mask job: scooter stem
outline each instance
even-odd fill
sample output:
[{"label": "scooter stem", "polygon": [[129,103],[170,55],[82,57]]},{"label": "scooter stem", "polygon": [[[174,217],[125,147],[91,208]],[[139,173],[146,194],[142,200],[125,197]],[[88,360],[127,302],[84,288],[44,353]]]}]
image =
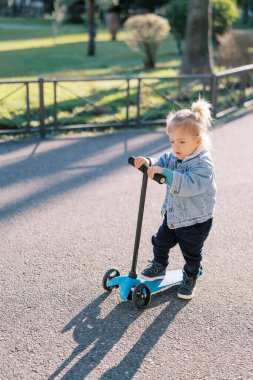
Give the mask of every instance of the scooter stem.
[{"label": "scooter stem", "polygon": [[148,177],[146,174],[143,174],[142,185],[141,190],[139,207],[137,223],[136,231],[134,248],[132,262],[131,270],[129,273],[129,277],[134,279],[138,277],[136,271],[138,255],[140,240],[142,225],[144,209],[145,202]]}]

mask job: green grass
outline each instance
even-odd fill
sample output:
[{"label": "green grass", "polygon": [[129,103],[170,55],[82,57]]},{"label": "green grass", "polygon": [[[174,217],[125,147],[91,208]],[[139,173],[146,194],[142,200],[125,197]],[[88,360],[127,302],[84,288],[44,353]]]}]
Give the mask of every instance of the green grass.
[{"label": "green grass", "polygon": [[[0,24],[11,24],[13,29],[2,29],[0,35],[0,53],[1,71],[0,75],[1,79],[10,78],[20,78],[53,77],[86,76],[84,77],[107,75],[133,75],[147,73],[143,69],[143,65],[142,58],[140,54],[131,50],[124,41],[126,36],[124,31],[120,31],[118,35],[118,41],[110,41],[110,34],[105,30],[99,30],[97,34],[96,43],[96,55],[93,57],[88,57],[86,53],[88,36],[82,25],[65,25],[60,27],[56,36],[53,35],[51,22],[47,20],[40,20],[37,25],[33,20],[11,19],[7,19],[0,18]],[[152,71],[159,75],[167,75],[176,73],[180,64],[180,58],[177,52],[175,43],[171,35],[167,40],[162,43],[159,50],[157,58],[157,69]],[[20,24],[24,28],[28,26],[37,29],[21,29]],[[150,70],[149,75],[153,72]]]},{"label": "green grass", "polygon": [[[152,70],[144,70],[141,54],[133,51],[125,44],[126,34],[122,29],[118,34],[117,41],[111,41],[108,31],[104,29],[99,29],[96,38],[96,56],[88,57],[86,53],[88,37],[82,25],[64,25],[58,28],[57,33],[53,33],[52,22],[48,20],[26,20],[19,18],[0,18],[0,59],[1,65],[0,80],[16,79],[29,80],[41,77],[50,79],[55,77],[60,78],[80,77],[84,78],[121,76],[126,77],[141,75],[149,77],[142,93],[142,100],[140,112],[142,119],[164,118],[171,107],[178,107],[171,99],[178,99],[180,105],[189,105],[189,99],[197,98],[199,93],[203,93],[203,86],[196,81],[183,81],[179,84],[174,80],[164,82],[151,78],[162,76],[174,76],[178,74],[181,63],[181,58],[178,54],[174,39],[171,35],[161,44],[158,52],[156,68]],[[126,114],[126,81],[100,81],[61,83],[57,90],[57,115],[59,124],[106,123],[125,120]],[[26,95],[26,88],[16,84],[10,85],[0,84],[0,126],[15,128],[25,126],[27,122]],[[39,124],[39,97],[38,84],[31,84],[29,88],[30,94],[30,125],[36,128]],[[54,99],[52,82],[44,85],[45,96],[46,116],[45,121],[47,125],[54,125]],[[130,118],[135,119],[137,114],[137,82],[132,79],[130,93],[130,105],[129,114]],[[153,89],[158,90],[160,94],[156,93]]]},{"label": "green grass", "polygon": [[[170,36],[162,43],[158,52],[156,70],[144,70],[141,54],[130,49],[125,42],[126,34],[122,29],[118,34],[117,41],[111,41],[109,32],[104,29],[98,30],[96,38],[96,56],[89,57],[86,52],[88,37],[83,25],[63,25],[58,28],[57,33],[53,33],[52,22],[48,20],[29,20],[5,18],[0,18],[0,25],[5,25],[0,34],[0,59],[1,65],[0,80],[17,79],[27,80],[41,77],[50,79],[56,77],[60,78],[79,77],[86,78],[106,76],[134,76],[138,75],[153,76],[172,76],[177,74],[180,66],[181,58],[178,54],[174,39]],[[126,82],[80,82],[63,84],[58,89],[58,120],[60,124],[69,122],[74,124],[86,122],[92,123],[124,120],[125,116]],[[26,96],[25,87],[19,89],[19,85],[6,85],[0,84],[0,90],[7,98],[1,101],[1,117],[0,124],[11,127],[26,125]],[[34,84],[29,86],[31,98],[30,109],[32,126],[39,126],[39,121],[38,111],[39,103],[38,85]],[[49,126],[53,123],[53,84],[45,84],[46,122]],[[137,86],[135,82],[130,89],[130,117],[136,117]],[[154,99],[154,105],[159,105],[160,100]],[[90,104],[95,102],[95,107]]]}]

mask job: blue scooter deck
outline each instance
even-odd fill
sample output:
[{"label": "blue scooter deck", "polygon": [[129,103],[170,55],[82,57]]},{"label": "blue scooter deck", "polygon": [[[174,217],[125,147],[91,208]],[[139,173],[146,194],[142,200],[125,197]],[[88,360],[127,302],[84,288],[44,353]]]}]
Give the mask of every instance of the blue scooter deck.
[{"label": "blue scooter deck", "polygon": [[140,283],[143,283],[147,285],[152,293],[158,292],[167,287],[170,287],[178,284],[182,282],[183,277],[183,273],[182,269],[179,269],[175,270],[171,270],[167,271],[165,276],[163,279],[159,279],[152,281],[148,281],[141,278],[137,278],[137,280],[140,280]]},{"label": "blue scooter deck", "polygon": [[118,276],[113,278],[108,282],[108,286],[114,287],[119,285],[120,289],[120,296],[122,300],[126,300],[132,288],[142,283],[148,286],[151,293],[156,293],[167,287],[168,288],[174,285],[178,284],[182,281],[183,275],[182,269],[167,271],[164,278],[152,281],[147,281],[137,277],[136,279],[131,278],[128,276]]}]

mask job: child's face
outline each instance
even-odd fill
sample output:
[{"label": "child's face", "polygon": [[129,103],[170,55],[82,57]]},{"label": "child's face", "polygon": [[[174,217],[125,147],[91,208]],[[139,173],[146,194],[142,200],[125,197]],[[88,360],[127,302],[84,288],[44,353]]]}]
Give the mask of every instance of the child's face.
[{"label": "child's face", "polygon": [[182,128],[178,128],[173,130],[168,133],[169,138],[172,145],[172,149],[174,154],[181,160],[182,160],[187,156],[191,155],[197,149],[201,142],[201,138],[199,137],[193,136],[186,131]]}]

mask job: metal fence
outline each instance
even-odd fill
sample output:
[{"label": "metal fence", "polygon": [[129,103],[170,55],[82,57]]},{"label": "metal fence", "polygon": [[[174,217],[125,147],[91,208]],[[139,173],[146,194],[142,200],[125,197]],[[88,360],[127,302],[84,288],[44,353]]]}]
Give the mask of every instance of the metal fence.
[{"label": "metal fence", "polygon": [[150,76],[130,77],[71,78],[43,79],[24,81],[0,81],[0,134],[30,133],[35,132],[39,133],[41,137],[52,131],[135,126],[164,124],[165,119],[169,110],[189,106],[189,101],[196,99],[200,94],[212,102],[214,118],[219,118],[253,104],[253,64],[221,72],[216,74],[182,75],[174,77],[154,77]]}]

